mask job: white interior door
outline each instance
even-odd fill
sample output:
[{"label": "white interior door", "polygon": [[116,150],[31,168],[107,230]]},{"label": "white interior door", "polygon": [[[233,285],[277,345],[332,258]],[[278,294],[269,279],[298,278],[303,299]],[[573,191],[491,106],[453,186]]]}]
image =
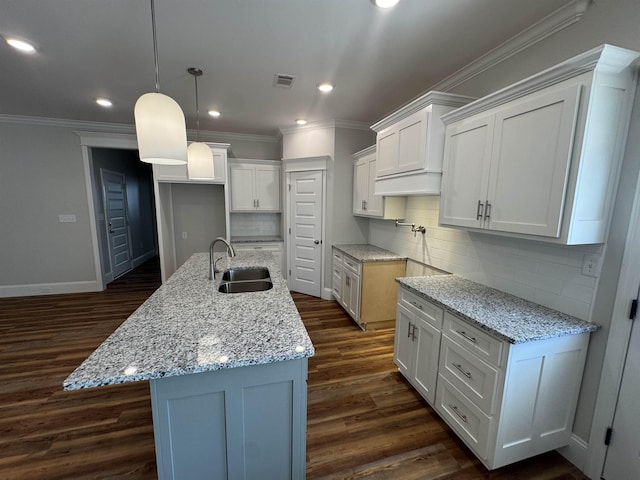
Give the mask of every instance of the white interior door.
[{"label": "white interior door", "polygon": [[132,269],[132,262],[130,250],[130,239],[129,224],[127,210],[126,187],[125,178],[122,174],[101,170],[102,181],[103,185],[105,209],[105,218],[111,268],[114,279],[118,277]]},{"label": "white interior door", "polygon": [[612,430],[611,442],[607,451],[602,480],[624,480],[640,478],[640,400],[640,348],[640,327],[635,323],[632,329],[625,365]]},{"label": "white interior door", "polygon": [[291,228],[289,246],[290,264],[290,290],[314,296],[321,297],[322,287],[321,283],[322,261],[322,235],[323,181],[322,171],[310,171],[308,172],[292,172],[290,177],[291,187],[289,194],[289,223]]}]

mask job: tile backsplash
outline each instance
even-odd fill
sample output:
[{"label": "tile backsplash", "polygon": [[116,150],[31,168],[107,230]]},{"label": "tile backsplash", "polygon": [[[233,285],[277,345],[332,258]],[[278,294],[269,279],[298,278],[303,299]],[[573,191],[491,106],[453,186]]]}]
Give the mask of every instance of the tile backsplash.
[{"label": "tile backsplash", "polygon": [[407,227],[396,227],[393,221],[369,220],[369,243],[409,257],[414,260],[467,278],[585,320],[589,319],[598,278],[581,274],[585,255],[592,255],[600,259],[602,252],[602,245],[565,246],[466,231],[438,226],[439,196],[418,196],[408,198],[405,221],[425,226],[427,233],[414,235]]},{"label": "tile backsplash", "polygon": [[281,225],[281,214],[277,213],[230,213],[230,224],[231,236],[278,236],[282,234]]}]

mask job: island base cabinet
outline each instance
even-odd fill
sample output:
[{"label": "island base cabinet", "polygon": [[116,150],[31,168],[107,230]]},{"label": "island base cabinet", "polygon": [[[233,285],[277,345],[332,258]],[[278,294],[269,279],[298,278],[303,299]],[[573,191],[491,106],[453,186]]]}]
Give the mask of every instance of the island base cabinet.
[{"label": "island base cabinet", "polygon": [[150,380],[158,479],[260,479],[271,478],[296,480],[305,478],[306,432],[307,358],[156,379]]}]

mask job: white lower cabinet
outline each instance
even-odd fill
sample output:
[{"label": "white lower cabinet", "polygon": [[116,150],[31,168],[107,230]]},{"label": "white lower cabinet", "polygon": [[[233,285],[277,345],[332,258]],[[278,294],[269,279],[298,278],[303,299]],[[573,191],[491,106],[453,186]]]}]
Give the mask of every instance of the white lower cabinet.
[{"label": "white lower cabinet", "polygon": [[234,243],[234,249],[237,251],[267,251],[272,253],[281,267],[281,271],[284,277],[285,269],[283,251],[283,242],[253,242],[251,243],[245,242],[243,243]]},{"label": "white lower cabinet", "polygon": [[516,344],[512,344],[489,334],[485,331],[400,287],[398,297],[394,359],[400,371],[452,429],[490,470],[567,445],[570,437],[588,344],[589,334],[570,335]]}]

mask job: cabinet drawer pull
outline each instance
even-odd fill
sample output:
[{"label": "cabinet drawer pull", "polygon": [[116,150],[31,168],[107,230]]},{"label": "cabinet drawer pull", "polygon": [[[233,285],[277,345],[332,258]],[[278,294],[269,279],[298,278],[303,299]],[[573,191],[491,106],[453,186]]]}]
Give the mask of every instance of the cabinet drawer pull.
[{"label": "cabinet drawer pull", "polygon": [[449,404],[449,406],[454,413],[465,423],[469,423],[468,422],[467,416],[461,413],[456,405]]},{"label": "cabinet drawer pull", "polygon": [[475,337],[472,337],[468,335],[465,331],[460,331],[456,330],[457,333],[464,338],[469,341],[473,343],[476,343],[477,341]]},{"label": "cabinet drawer pull", "polygon": [[264,249],[263,248],[262,246],[256,246],[252,248],[254,248],[254,250]]},{"label": "cabinet drawer pull", "polygon": [[478,199],[477,211],[477,215],[476,219],[479,220],[482,218],[483,214],[483,203],[479,200]]},{"label": "cabinet drawer pull", "polygon": [[411,338],[411,329],[412,325],[410,322],[408,325],[408,333],[407,337],[410,338]]},{"label": "cabinet drawer pull", "polygon": [[413,301],[410,301],[411,304],[417,308],[421,310],[423,310],[423,309],[422,305],[419,304]]},{"label": "cabinet drawer pull", "polygon": [[472,375],[470,371],[465,370],[460,364],[452,363],[453,366],[465,376],[469,379],[472,379]]},{"label": "cabinet drawer pull", "polygon": [[486,219],[490,219],[491,213],[491,205],[487,200],[486,206],[484,219],[485,217],[485,221]]}]

